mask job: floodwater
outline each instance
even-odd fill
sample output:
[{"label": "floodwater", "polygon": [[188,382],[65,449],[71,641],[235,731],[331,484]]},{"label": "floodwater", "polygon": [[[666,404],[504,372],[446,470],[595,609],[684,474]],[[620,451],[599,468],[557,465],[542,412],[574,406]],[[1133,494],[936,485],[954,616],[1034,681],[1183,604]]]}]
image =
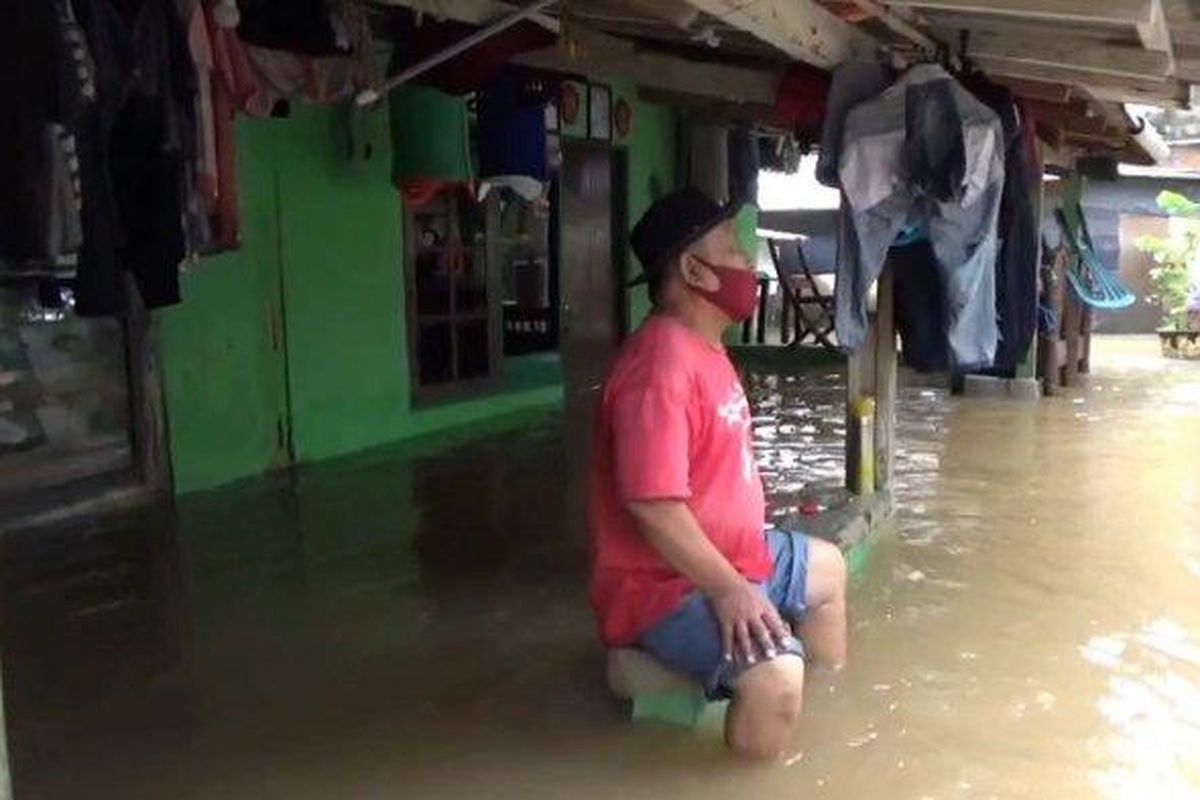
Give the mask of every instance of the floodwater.
[{"label": "floodwater", "polygon": [[[1160,361],[1149,340],[1101,340],[1088,385],[1037,404],[949,397],[940,389],[911,386],[903,391],[896,531],[879,539],[852,591],[852,664],[841,677],[811,679],[803,729],[787,764],[769,768],[735,765],[712,733],[628,723],[603,689],[603,669],[581,588],[586,555],[574,484],[563,480],[561,423],[537,424],[468,444],[413,447],[304,470],[288,482],[260,483],[186,500],[174,515],[149,513],[117,525],[6,540],[3,600],[5,690],[17,800],[40,798],[689,798],[1193,798],[1200,789],[1200,366]],[[777,513],[790,514],[813,483],[836,482],[840,471],[840,388],[836,375],[751,376],[760,456]]]}]

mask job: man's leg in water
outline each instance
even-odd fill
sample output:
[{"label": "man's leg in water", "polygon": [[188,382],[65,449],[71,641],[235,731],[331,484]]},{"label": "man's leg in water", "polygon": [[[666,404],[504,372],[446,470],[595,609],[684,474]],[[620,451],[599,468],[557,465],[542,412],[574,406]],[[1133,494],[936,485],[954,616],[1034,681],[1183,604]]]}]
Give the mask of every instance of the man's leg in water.
[{"label": "man's leg in water", "polygon": [[846,597],[847,570],[844,558],[839,548],[828,541],[808,537],[808,567],[805,595],[806,612],[797,632],[813,660],[823,666],[836,670],[844,668],[847,657],[847,630]]},{"label": "man's leg in water", "polygon": [[[800,534],[780,534],[784,538],[772,541],[778,572],[772,579],[785,596],[799,589],[799,581],[803,580],[804,611],[796,631],[805,644],[806,651],[817,664],[837,670],[846,663],[846,564],[839,548],[824,540],[804,536],[803,548],[795,547],[790,555],[786,553],[785,539]],[[732,686],[734,697],[726,718],[726,741],[732,750],[742,756],[759,760],[768,760],[780,757],[793,739],[802,711],[805,661],[797,655],[785,655],[747,669],[738,676]],[[786,615],[790,609],[782,606],[781,611]]]},{"label": "man's leg in water", "polygon": [[799,655],[786,654],[748,668],[735,679],[733,686],[734,697],[727,712],[725,731],[726,743],[736,755],[755,760],[771,760],[779,758],[792,741],[801,715],[804,683],[804,661]]}]

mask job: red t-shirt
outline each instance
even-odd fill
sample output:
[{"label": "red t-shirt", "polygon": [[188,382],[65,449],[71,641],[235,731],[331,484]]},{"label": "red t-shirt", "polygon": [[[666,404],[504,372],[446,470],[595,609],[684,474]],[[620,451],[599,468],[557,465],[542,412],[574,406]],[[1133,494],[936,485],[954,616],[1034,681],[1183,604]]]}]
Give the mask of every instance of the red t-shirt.
[{"label": "red t-shirt", "polygon": [[639,532],[625,506],[630,501],[684,499],[709,539],[740,573],[752,581],[766,581],[772,565],[763,534],[765,515],[763,487],[752,450],[750,411],[745,392],[725,352],[669,316],[654,315],[626,342],[605,384],[594,435],[590,482],[590,525],[594,548],[591,598],[606,646],[630,645],[654,623],[669,614],[694,587],[665,561]]}]

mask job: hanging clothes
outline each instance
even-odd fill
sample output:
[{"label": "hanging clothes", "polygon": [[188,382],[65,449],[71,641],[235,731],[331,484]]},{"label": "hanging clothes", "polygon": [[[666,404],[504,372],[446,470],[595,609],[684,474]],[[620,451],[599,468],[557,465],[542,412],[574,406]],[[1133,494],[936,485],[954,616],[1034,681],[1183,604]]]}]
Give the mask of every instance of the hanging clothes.
[{"label": "hanging clothes", "polygon": [[807,147],[820,138],[822,127],[827,116],[827,105],[830,88],[830,78],[826,72],[802,63],[792,63],[787,66],[777,88],[773,109],[773,120],[775,124],[786,129]]},{"label": "hanging clothes", "polygon": [[185,225],[186,251],[191,254],[206,252],[211,248],[214,236],[211,226],[211,213],[217,202],[218,166],[211,76],[214,68],[214,58],[211,40],[200,0],[176,0],[177,11],[186,31],[188,50],[196,76],[192,118],[194,123],[192,159],[185,164]]},{"label": "hanging clothes", "polygon": [[[324,47],[320,24],[314,30],[307,21],[299,32],[282,29],[278,35],[267,35],[269,28],[263,20],[248,23],[245,8],[238,29],[218,25],[210,3],[207,16],[213,51],[215,69],[238,109],[251,116],[266,118],[276,115],[291,97],[302,96],[315,103],[330,104],[345,100],[363,89],[376,88],[380,82],[375,63],[370,25],[363,8],[356,4],[348,4],[336,15],[337,47]],[[256,6],[259,12],[277,13],[278,9],[273,0]],[[260,34],[247,39],[242,31],[248,25]]]},{"label": "hanging clothes", "polygon": [[332,13],[328,0],[238,0],[240,19],[237,29],[238,37],[249,45],[313,57],[347,55],[352,48],[343,18]]},{"label": "hanging clothes", "polygon": [[64,259],[80,248],[82,233],[82,185],[75,129],[80,117],[96,97],[94,69],[82,33],[66,0],[9,0],[0,6],[0,101],[7,112],[0,116],[0,223],[0,270],[26,277],[68,278],[75,271]]},{"label": "hanging clothes", "polygon": [[544,186],[550,176],[548,163],[545,106],[557,93],[558,81],[543,73],[512,66],[505,68],[477,97],[477,120],[480,181],[489,186],[506,186],[530,202],[543,194]]},{"label": "hanging clothes", "polygon": [[469,124],[466,100],[423,86],[404,84],[392,92],[389,107],[393,145],[393,181],[411,205],[423,205],[445,188],[464,186],[472,182],[472,168],[468,134]]},{"label": "hanging clothes", "polygon": [[[995,269],[997,222],[1004,177],[1002,126],[994,113],[938,66],[926,64],[914,67],[879,97],[859,104],[846,116],[838,171],[844,201],[839,226],[839,258],[836,297],[836,320],[839,342],[850,351],[858,350],[866,336],[868,295],[898,234],[907,226],[922,225],[927,233],[939,268],[948,348],[956,368],[967,369],[991,364],[995,356],[997,333],[995,314]],[[952,182],[945,180],[946,173],[961,177]]]},{"label": "hanging clothes", "polygon": [[839,187],[839,167],[843,142],[843,128],[846,116],[858,104],[878,96],[894,82],[895,74],[889,67],[876,61],[851,61],[843,64],[833,71],[825,99],[816,175],[817,180],[824,185],[835,188]]},{"label": "hanging clothes", "polygon": [[894,277],[894,303],[896,328],[901,340],[902,363],[918,372],[929,373],[943,371],[949,367],[949,356],[945,334],[946,313],[942,301],[943,294],[941,277],[934,252],[928,240],[918,239],[905,244],[897,244],[890,248],[888,258]]},{"label": "hanging clothes", "polygon": [[236,38],[232,31],[218,25],[212,13],[217,0],[176,0],[187,28],[189,49],[196,74],[197,88],[194,114],[197,144],[192,165],[192,185],[189,190],[188,225],[190,253],[211,253],[234,249],[239,243],[239,208],[234,120],[237,106],[233,93],[235,89],[226,36]]},{"label": "hanging clothes", "polygon": [[179,302],[178,267],[185,254],[184,212],[187,182],[185,166],[192,161],[195,144],[195,75],[182,22],[170,0],[76,0],[75,5],[98,75],[95,111],[82,123],[79,148],[83,182],[84,238],[77,279],[76,309],[82,316],[119,315],[125,311],[124,271],[130,272],[148,309]]},{"label": "hanging clothes", "polygon": [[1042,171],[1035,136],[1035,121],[1027,104],[1020,101],[1006,88],[989,80],[981,74],[975,74],[965,82],[966,87],[997,114],[1003,127],[1005,152],[1005,176],[998,227],[1000,251],[995,264],[996,280],[997,318],[999,337],[995,366],[998,375],[1012,376],[1018,364],[1028,355],[1037,327],[1037,293],[1039,208],[1034,196],[1040,189]]}]

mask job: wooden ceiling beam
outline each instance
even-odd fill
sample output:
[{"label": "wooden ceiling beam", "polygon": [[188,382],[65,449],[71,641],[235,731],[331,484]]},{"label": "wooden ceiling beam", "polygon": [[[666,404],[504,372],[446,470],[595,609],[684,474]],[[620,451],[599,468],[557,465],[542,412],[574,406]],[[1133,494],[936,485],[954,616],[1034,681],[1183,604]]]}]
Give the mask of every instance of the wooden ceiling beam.
[{"label": "wooden ceiling beam", "polygon": [[1054,22],[1074,22],[1091,26],[1107,26],[1126,29],[1154,23],[1155,16],[1154,7],[1159,0],[892,0],[891,5],[933,12],[954,12],[983,16],[1003,17]]},{"label": "wooden ceiling beam", "polygon": [[1172,45],[1166,17],[1163,8],[1161,0],[1151,0],[1150,19],[1136,24],[1139,38],[1146,49],[1165,53],[1169,56],[1172,51]]},{"label": "wooden ceiling beam", "polygon": [[827,69],[858,56],[865,56],[878,48],[878,42],[853,26],[841,20],[813,0],[758,0],[754,3],[743,0],[687,0],[692,6],[724,23],[748,32],[794,59]]},{"label": "wooden ceiling beam", "polygon": [[[703,62],[647,51],[622,38],[608,35],[576,23],[561,25],[558,19],[541,20],[570,41],[555,46],[518,55],[513,61],[530,66],[598,77],[621,78],[643,85],[713,98],[769,105],[773,104],[778,78],[773,72],[710,61]],[[469,24],[485,24],[512,12],[516,5],[495,0],[386,0],[390,4]]]},{"label": "wooden ceiling beam", "polygon": [[877,20],[895,34],[928,54],[936,53],[939,46],[938,42],[900,15],[889,10],[875,0],[849,0],[871,18]]},{"label": "wooden ceiling beam", "polygon": [[[382,5],[405,7],[416,13],[428,15],[436,19],[446,19],[473,25],[486,25],[510,14],[519,8],[519,4],[497,0],[377,0]],[[530,20],[551,30],[558,31],[558,21],[544,13],[531,15]]]},{"label": "wooden ceiling beam", "polygon": [[981,55],[974,58],[979,67],[990,75],[1000,75],[1051,83],[1060,83],[1087,88],[1090,93],[1100,89],[1102,99],[1134,102],[1152,102],[1157,100],[1177,102],[1181,91],[1179,83],[1173,79],[1154,79],[1107,75],[1084,69],[1062,65],[1046,65]]},{"label": "wooden ceiling beam", "polygon": [[778,128],[774,118],[774,109],[772,105],[757,103],[735,102],[707,96],[642,86],[638,91],[639,98],[647,102],[663,105],[682,110],[706,122],[735,124],[740,123],[749,123],[765,128]]},{"label": "wooden ceiling beam", "polygon": [[998,75],[993,78],[1007,87],[1016,94],[1025,98],[1056,104],[1064,104],[1070,102],[1072,93],[1070,86],[1062,83],[1053,83],[1008,76]]},{"label": "wooden ceiling beam", "polygon": [[630,7],[648,16],[664,20],[680,30],[691,30],[700,15],[700,11],[683,0],[622,0],[622,4]]},{"label": "wooden ceiling beam", "polygon": [[1032,37],[1003,37],[991,35],[972,35],[968,41],[968,55],[977,60],[994,59],[1052,69],[1067,69],[1075,73],[1089,73],[1134,78],[1162,79],[1169,75],[1172,67],[1171,59],[1168,53],[1118,45],[1107,45],[1091,40],[1065,36],[1044,35]]},{"label": "wooden ceiling beam", "polygon": [[565,23],[563,33],[565,41],[556,46],[521,54],[513,61],[529,66],[597,77],[626,79],[645,87],[750,104],[773,105],[779,76],[770,71],[708,61],[697,61],[647,50],[621,38],[610,36],[573,23]]},{"label": "wooden ceiling beam", "polygon": [[1160,84],[1135,83],[1126,85],[1098,84],[1081,82],[1079,88],[1097,100],[1112,103],[1142,103],[1170,107],[1187,105],[1189,93],[1187,84],[1174,79],[1170,79]]},{"label": "wooden ceiling beam", "polygon": [[1107,119],[1095,113],[1086,106],[1072,105],[1061,105],[1034,100],[1028,100],[1029,109],[1035,120],[1060,128],[1089,133],[1125,135],[1125,126],[1116,127]]}]

